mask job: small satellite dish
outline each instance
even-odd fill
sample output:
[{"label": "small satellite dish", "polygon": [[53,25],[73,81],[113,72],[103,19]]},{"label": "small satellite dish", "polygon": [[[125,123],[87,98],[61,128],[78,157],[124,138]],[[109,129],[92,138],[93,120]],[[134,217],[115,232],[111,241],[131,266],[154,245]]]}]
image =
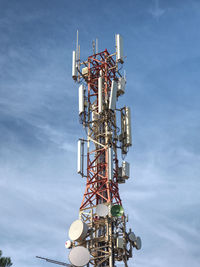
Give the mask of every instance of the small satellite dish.
[{"label": "small satellite dish", "polygon": [[69,254],[69,259],[72,265],[79,267],[83,266],[89,263],[90,259],[90,254],[88,249],[82,246],[78,246],[73,248],[72,249]]},{"label": "small satellite dish", "polygon": [[134,233],[132,232],[131,231],[128,235],[128,237],[131,242],[135,242],[137,238],[136,237]]},{"label": "small satellite dish", "polygon": [[104,204],[98,204],[96,208],[96,212],[98,216],[104,217],[107,216],[109,211],[108,206],[107,206]]},{"label": "small satellite dish", "polygon": [[135,243],[134,241],[136,249],[139,250],[140,250],[142,246],[142,242],[140,237],[138,236],[136,239]]},{"label": "small satellite dish", "polygon": [[65,243],[65,247],[68,249],[71,248],[72,244],[73,243],[69,240],[68,239]]},{"label": "small satellite dish", "polygon": [[111,212],[112,216],[117,217],[119,217],[123,215],[124,211],[122,206],[120,205],[114,205],[113,207],[112,205]]},{"label": "small satellite dish", "polygon": [[70,227],[69,232],[69,236],[71,240],[75,241],[79,240],[79,241],[84,239],[85,238],[87,234],[88,228],[87,224],[81,221],[81,220],[77,220],[73,222]]}]

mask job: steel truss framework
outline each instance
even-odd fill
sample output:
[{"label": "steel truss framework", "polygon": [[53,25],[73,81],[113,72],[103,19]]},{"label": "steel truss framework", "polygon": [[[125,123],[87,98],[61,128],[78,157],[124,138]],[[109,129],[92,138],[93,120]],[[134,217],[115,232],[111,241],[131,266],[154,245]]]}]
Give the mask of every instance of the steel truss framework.
[{"label": "steel truss framework", "polygon": [[[113,137],[116,137],[117,132],[115,112],[108,109],[108,102],[112,80],[117,78],[116,64],[112,56],[106,50],[88,58],[88,75],[87,79],[88,89],[88,95],[87,99],[88,105],[88,115],[87,119],[88,131],[88,141],[93,142],[93,149],[89,150],[91,146],[88,146],[87,159],[87,184],[80,210],[95,206],[100,203],[109,203],[121,205],[117,180],[118,173],[117,144]],[[108,148],[113,146],[114,152],[114,158],[113,156],[114,168],[113,178],[111,182],[108,178]],[[100,115],[98,109],[98,79],[101,75],[103,79],[103,92],[102,90],[103,98],[104,110]],[[92,112],[96,115],[96,119],[92,120],[91,116]]]},{"label": "steel truss framework", "polygon": [[[87,130],[87,179],[86,188],[80,208],[79,218],[83,221],[88,224],[90,230],[85,240],[77,243],[88,248],[92,257],[89,263],[95,266],[104,266],[115,267],[115,261],[123,261],[127,267],[127,261],[132,255],[132,245],[127,243],[126,222],[126,215],[117,218],[112,216],[110,210],[112,205],[122,205],[119,193],[118,182],[117,137],[119,130],[116,124],[116,111],[110,110],[108,107],[111,88],[112,80],[121,76],[117,69],[117,64],[113,58],[116,54],[110,55],[107,50],[93,55],[88,58],[87,64],[88,70],[87,74],[84,78],[87,84],[87,111],[82,117],[82,121]],[[109,209],[109,215],[104,218],[98,216],[95,212],[95,207],[103,202]],[[98,81],[99,77],[102,77],[102,112],[99,112]],[[113,168],[112,179],[109,179],[109,148],[113,148]],[[116,248],[116,237],[121,237],[124,241],[124,245],[123,249]]]}]

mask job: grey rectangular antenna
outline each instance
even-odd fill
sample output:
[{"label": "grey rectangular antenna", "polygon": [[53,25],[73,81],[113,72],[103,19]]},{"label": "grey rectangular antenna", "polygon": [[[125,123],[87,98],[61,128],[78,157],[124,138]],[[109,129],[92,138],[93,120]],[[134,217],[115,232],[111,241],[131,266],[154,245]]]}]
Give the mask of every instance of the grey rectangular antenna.
[{"label": "grey rectangular antenna", "polygon": [[125,109],[125,116],[126,132],[126,146],[132,146],[132,141],[131,126],[131,114],[130,109],[131,108],[127,107]]},{"label": "grey rectangular antenna", "polygon": [[100,77],[98,79],[98,113],[101,113],[102,111],[102,97],[103,99],[102,92],[103,92],[102,87],[102,75],[101,77],[102,74],[100,70]]},{"label": "grey rectangular antenna", "polygon": [[115,110],[116,106],[117,89],[117,82],[114,80],[112,80],[111,90],[109,102],[109,109]]},{"label": "grey rectangular antenna", "polygon": [[77,168],[77,172],[83,176],[84,162],[84,141],[80,140],[78,140],[78,155]]},{"label": "grey rectangular antenna", "polygon": [[112,180],[113,178],[113,150],[110,146],[108,149],[108,176],[109,180]]},{"label": "grey rectangular antenna", "polygon": [[126,81],[124,77],[119,77],[118,80],[118,84],[117,95],[119,96],[125,93],[125,87]]},{"label": "grey rectangular antenna", "polygon": [[126,137],[126,118],[125,120],[126,115],[125,117],[126,111],[125,113],[126,108],[125,106],[122,110],[121,108],[121,131],[120,140],[122,143],[122,154],[127,154]]},{"label": "grey rectangular antenna", "polygon": [[123,161],[122,164],[122,178],[127,179],[130,177],[130,165],[127,161]]}]

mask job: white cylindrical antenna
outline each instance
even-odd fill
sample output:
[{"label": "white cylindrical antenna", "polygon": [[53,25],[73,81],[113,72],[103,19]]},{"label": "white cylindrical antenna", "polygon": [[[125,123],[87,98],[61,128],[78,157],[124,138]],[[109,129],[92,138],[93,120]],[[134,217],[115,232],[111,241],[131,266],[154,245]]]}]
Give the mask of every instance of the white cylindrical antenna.
[{"label": "white cylindrical antenna", "polygon": [[112,180],[113,178],[113,150],[110,146],[108,149],[108,176],[109,180]]},{"label": "white cylindrical antenna", "polygon": [[73,51],[72,54],[72,77],[75,81],[77,79],[77,75],[76,60],[76,51]]},{"label": "white cylindrical antenna", "polygon": [[77,172],[83,176],[84,160],[84,141],[80,140],[78,140],[78,155],[77,168]]},{"label": "white cylindrical antenna", "polygon": [[81,115],[84,111],[84,101],[85,89],[83,84],[82,83],[79,87],[79,115]]},{"label": "white cylindrical antenna", "polygon": [[117,62],[123,63],[124,62],[123,59],[123,40],[120,34],[116,34],[116,58]]},{"label": "white cylindrical antenna", "polygon": [[132,145],[132,141],[131,126],[131,114],[130,109],[131,108],[127,107],[125,109],[125,116],[126,132],[126,144],[127,146],[131,146]]},{"label": "white cylindrical antenna", "polygon": [[115,110],[116,106],[117,89],[117,82],[114,80],[112,80],[111,90],[109,102],[109,109],[114,110]]},{"label": "white cylindrical antenna", "polygon": [[98,113],[101,113],[102,111],[102,79],[101,74],[100,72],[100,77],[98,79]]}]

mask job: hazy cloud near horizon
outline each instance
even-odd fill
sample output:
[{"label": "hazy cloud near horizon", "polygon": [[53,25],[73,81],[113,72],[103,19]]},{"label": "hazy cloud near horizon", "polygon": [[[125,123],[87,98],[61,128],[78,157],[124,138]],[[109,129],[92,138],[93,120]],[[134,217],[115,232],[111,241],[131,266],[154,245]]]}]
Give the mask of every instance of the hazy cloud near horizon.
[{"label": "hazy cloud near horizon", "polygon": [[168,267],[187,266],[198,267],[200,263],[200,222],[199,208],[200,172],[199,168],[200,156],[200,143],[199,139],[200,121],[200,80],[199,76],[200,62],[200,39],[198,27],[200,20],[200,1],[160,1],[127,1],[126,5],[118,1],[75,1],[71,2],[62,0],[56,2],[52,0],[34,1],[8,1],[0,0],[0,174],[0,246],[5,256],[11,256],[15,267],[40,266],[48,266],[48,263],[35,259],[36,255],[44,256],[62,261],[68,261],[68,253],[64,246],[71,222],[76,219],[84,190],[85,180],[76,174],[76,143],[78,138],[84,136],[84,131],[78,120],[78,101],[77,97],[78,87],[71,79],[71,53],[75,46],[76,30],[80,30],[81,58],[85,59],[92,51],[92,39],[99,38],[99,50],[106,48],[110,51],[114,51],[114,33],[122,33],[124,40],[124,49],[127,56],[124,68],[127,74],[126,94],[119,99],[118,106],[129,105],[132,111],[133,138],[134,142],[127,159],[131,164],[131,177],[125,185],[120,185],[120,193],[125,211],[129,214],[129,222],[127,228],[131,228],[142,237],[143,247],[141,251],[134,251],[134,258],[130,260],[129,266]]}]

